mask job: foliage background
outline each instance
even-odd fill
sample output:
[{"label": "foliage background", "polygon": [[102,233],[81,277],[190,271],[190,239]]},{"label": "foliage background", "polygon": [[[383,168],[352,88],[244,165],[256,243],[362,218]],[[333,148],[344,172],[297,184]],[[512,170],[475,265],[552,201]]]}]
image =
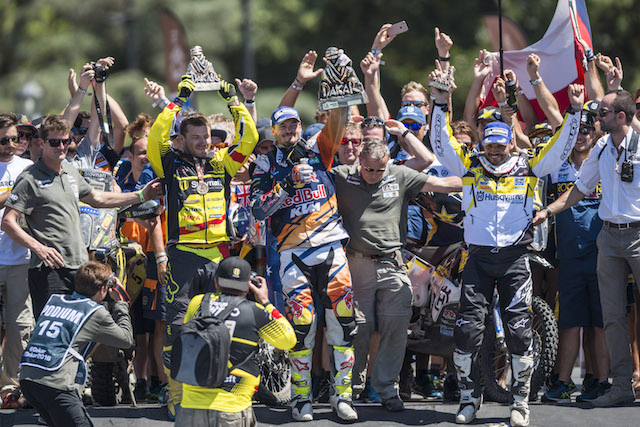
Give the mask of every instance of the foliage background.
[{"label": "foliage background", "polygon": [[[268,116],[295,75],[300,60],[306,51],[314,49],[321,55],[328,46],[342,46],[353,60],[357,73],[362,76],[358,63],[369,49],[374,36],[382,24],[406,20],[410,29],[408,33],[401,35],[384,50],[383,93],[392,113],[398,109],[400,87],[410,79],[425,83],[437,55],[433,39],[433,28],[437,26],[452,37],[455,43],[452,52],[458,88],[454,97],[454,111],[460,116],[472,75],[471,67],[479,49],[490,45],[481,20],[483,15],[497,13],[497,0],[449,0],[445,2],[430,0],[406,0],[399,2],[379,0],[183,0],[179,2],[162,0],[0,0],[0,111],[18,111],[23,107],[18,95],[22,86],[32,79],[45,90],[38,112],[46,114],[59,112],[68,101],[67,78],[70,66],[77,70],[86,62],[105,56],[115,56],[116,64],[107,83],[108,91],[120,102],[130,119],[140,112],[155,113],[143,92],[143,76],[164,84],[164,61],[159,12],[165,6],[176,14],[186,29],[188,46],[201,45],[218,72],[228,79],[243,77],[241,25],[244,5],[249,4],[251,12],[250,39],[255,52],[257,73],[254,77],[259,86],[257,107],[260,116]],[[625,77],[623,85],[632,91],[640,85],[640,74],[636,71],[640,62],[640,54],[635,29],[640,27],[639,0],[587,0],[595,49],[612,57],[619,56],[623,62]],[[534,2],[503,0],[503,13],[522,28],[529,44],[537,41],[544,33],[553,15],[557,0],[539,0]],[[316,103],[317,86],[312,81],[305,89],[298,104],[308,125],[312,119]],[[206,114],[225,110],[222,102],[214,94],[198,94],[198,108]],[[85,109],[90,107],[86,98]]]}]

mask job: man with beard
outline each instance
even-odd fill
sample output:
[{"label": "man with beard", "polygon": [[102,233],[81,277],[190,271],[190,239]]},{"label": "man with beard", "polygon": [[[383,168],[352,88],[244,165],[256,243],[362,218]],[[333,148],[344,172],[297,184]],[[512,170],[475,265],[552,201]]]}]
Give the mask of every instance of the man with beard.
[{"label": "man with beard", "polygon": [[621,89],[608,92],[599,104],[598,116],[602,131],[610,133],[598,140],[589,157],[581,167],[580,175],[574,186],[558,200],[536,215],[535,224],[576,204],[601,185],[602,197],[598,213],[604,224],[597,238],[598,251],[597,264],[598,282],[604,327],[610,358],[610,376],[614,379],[611,388],[591,403],[595,406],[606,407],[633,402],[635,397],[632,382],[633,363],[629,343],[626,315],[627,297],[626,291],[627,277],[629,269],[636,278],[640,277],[640,240],[638,236],[640,225],[640,163],[638,153],[638,135],[630,126],[636,111],[634,100],[630,93]]}]

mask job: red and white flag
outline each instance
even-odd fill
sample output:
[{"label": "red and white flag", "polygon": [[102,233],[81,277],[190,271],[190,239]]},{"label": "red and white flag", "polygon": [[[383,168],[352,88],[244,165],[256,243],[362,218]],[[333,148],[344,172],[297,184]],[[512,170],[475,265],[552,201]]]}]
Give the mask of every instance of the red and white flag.
[{"label": "red and white flag", "polygon": [[[526,59],[533,52],[541,58],[539,73],[548,89],[553,93],[560,107],[560,111],[564,111],[569,105],[567,87],[572,83],[584,84],[584,71],[583,67],[584,53],[581,45],[578,40],[583,39],[589,47],[593,48],[590,25],[585,0],[559,0],[552,20],[544,36],[537,42],[521,50],[503,52],[504,69],[510,69],[515,72],[521,87],[525,95],[531,102],[538,115],[539,120],[544,119],[544,114],[538,105],[535,94],[526,69]],[[485,79],[481,95],[484,100],[480,108],[496,104],[491,88],[494,81],[500,74],[499,53],[492,53],[492,71]]]}]

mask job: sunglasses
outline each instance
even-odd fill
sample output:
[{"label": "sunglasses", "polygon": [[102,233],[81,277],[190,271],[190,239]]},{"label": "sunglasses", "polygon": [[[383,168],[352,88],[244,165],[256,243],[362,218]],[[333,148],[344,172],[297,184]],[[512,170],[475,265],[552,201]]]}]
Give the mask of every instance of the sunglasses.
[{"label": "sunglasses", "polygon": [[547,135],[543,136],[536,136],[531,138],[531,141],[533,145],[538,145],[538,144],[547,142],[551,137],[551,135]]},{"label": "sunglasses", "polygon": [[211,143],[211,149],[215,148],[220,149],[222,149],[226,147],[226,143],[224,142],[219,142],[217,143]]},{"label": "sunglasses", "polygon": [[75,135],[86,135],[88,128],[86,127],[73,127],[72,129],[72,133]]},{"label": "sunglasses", "polygon": [[48,139],[46,140],[50,146],[56,148],[60,146],[61,144],[64,146],[65,146],[69,143],[71,139],[70,138],[62,139],[55,139],[51,138],[53,139]]},{"label": "sunglasses", "polygon": [[28,132],[20,131],[18,133],[18,137],[21,138],[28,138],[28,139],[33,137],[33,133],[32,132]]},{"label": "sunglasses", "polygon": [[360,145],[362,141],[358,138],[342,138],[341,143],[342,145],[346,145],[350,143],[355,147]]},{"label": "sunglasses", "polygon": [[412,105],[420,108],[426,105],[426,103],[421,101],[402,101],[402,107]]},{"label": "sunglasses", "polygon": [[381,169],[377,169],[363,166],[362,167],[366,172],[373,173],[382,173],[386,171],[386,168]]},{"label": "sunglasses", "polygon": [[384,127],[384,123],[380,118],[376,117],[367,117],[363,120],[362,125],[364,127],[368,127],[366,128],[375,127]]},{"label": "sunglasses", "polygon": [[585,136],[589,134],[593,129],[589,127],[580,127],[579,130],[579,134]]},{"label": "sunglasses", "polygon": [[421,129],[423,125],[423,124],[415,122],[409,123],[404,123],[403,121],[404,126],[408,129],[415,131],[417,131]]},{"label": "sunglasses", "polygon": [[5,137],[0,139],[0,145],[6,145],[10,142],[12,142],[14,143],[18,141],[18,137],[16,136],[12,137]]},{"label": "sunglasses", "polygon": [[601,109],[597,112],[597,115],[600,117],[604,117],[608,114],[611,113],[615,113],[620,111]]}]

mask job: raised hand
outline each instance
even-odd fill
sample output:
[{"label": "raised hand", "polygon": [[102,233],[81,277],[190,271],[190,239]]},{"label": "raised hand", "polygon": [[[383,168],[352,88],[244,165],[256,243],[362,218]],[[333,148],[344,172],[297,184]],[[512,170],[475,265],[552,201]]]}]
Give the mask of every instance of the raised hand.
[{"label": "raised hand", "polygon": [[611,69],[615,67],[611,58],[607,56],[600,53],[596,54],[595,59],[596,66],[606,73],[610,71]]},{"label": "raised hand", "polygon": [[365,76],[373,76],[379,70],[382,54],[378,54],[374,55],[372,52],[368,52],[364,59],[360,63],[361,68]]},{"label": "raised hand", "polygon": [[153,81],[148,80],[146,77],[144,79],[146,87],[144,89],[145,95],[154,103],[158,102],[161,99],[165,97],[165,90],[163,86]]},{"label": "raised hand", "polygon": [[505,103],[507,99],[506,96],[506,88],[504,80],[500,77],[498,77],[494,83],[492,90],[495,98],[498,103]]},{"label": "raised hand", "polygon": [[237,86],[239,90],[243,96],[244,100],[254,100],[258,89],[258,85],[252,80],[246,79],[241,80],[237,78],[235,80]]},{"label": "raised hand", "polygon": [[181,80],[178,85],[178,92],[177,99],[183,102],[183,103],[187,101],[191,94],[195,89],[195,85],[191,78],[191,74],[186,74],[182,76]]},{"label": "raised hand", "polygon": [[383,25],[376,35],[372,44],[371,49],[381,50],[389,44],[396,36],[388,36],[388,29],[393,25],[388,23]]},{"label": "raised hand", "polygon": [[488,76],[492,69],[491,63],[485,65],[484,58],[487,52],[486,50],[480,50],[478,58],[474,59],[473,76],[474,80],[484,80]]},{"label": "raised hand", "polygon": [[303,85],[309,81],[317,77],[323,70],[323,68],[320,68],[314,71],[315,62],[316,62],[318,55],[315,50],[311,50],[307,52],[300,63],[296,79]]},{"label": "raised hand", "polygon": [[606,75],[607,86],[608,90],[616,90],[621,87],[621,83],[623,78],[623,72],[622,65],[620,60],[617,56],[615,59],[616,63],[614,67],[609,70]]},{"label": "raised hand", "polygon": [[579,84],[570,84],[568,88],[568,97],[572,107],[575,110],[581,110],[584,103],[584,86]]},{"label": "raised hand", "polygon": [[438,51],[439,56],[443,57],[447,57],[449,55],[449,51],[453,43],[452,39],[446,33],[441,33],[438,27],[435,27],[435,44]]},{"label": "raised hand", "polygon": [[539,68],[541,60],[538,55],[531,53],[527,58],[526,67],[527,65],[527,71],[531,80],[535,80],[539,78]]},{"label": "raised hand", "polygon": [[[89,62],[82,67],[80,76],[79,89],[86,90],[91,83],[95,76],[95,72]],[[74,75],[75,77],[75,72]]]},{"label": "raised hand", "polygon": [[229,103],[237,99],[236,90],[235,86],[231,83],[224,80],[220,81],[221,86],[218,92],[219,94],[225,102]]}]

